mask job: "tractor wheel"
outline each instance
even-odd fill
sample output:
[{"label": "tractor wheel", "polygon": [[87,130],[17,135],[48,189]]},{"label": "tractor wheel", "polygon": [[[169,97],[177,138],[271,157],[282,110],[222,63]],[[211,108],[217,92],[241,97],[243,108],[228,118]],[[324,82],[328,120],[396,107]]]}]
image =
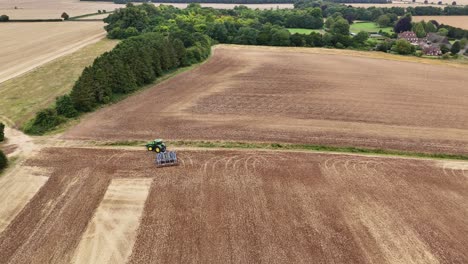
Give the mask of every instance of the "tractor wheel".
[{"label": "tractor wheel", "polygon": [[156,153],[160,153],[161,151],[162,150],[158,147],[156,147],[155,150]]},{"label": "tractor wheel", "polygon": [[161,148],[161,152],[166,152],[166,146],[162,146]]},{"label": "tractor wheel", "polygon": [[152,151],[153,150],[151,146],[149,148],[148,146],[148,151]]}]

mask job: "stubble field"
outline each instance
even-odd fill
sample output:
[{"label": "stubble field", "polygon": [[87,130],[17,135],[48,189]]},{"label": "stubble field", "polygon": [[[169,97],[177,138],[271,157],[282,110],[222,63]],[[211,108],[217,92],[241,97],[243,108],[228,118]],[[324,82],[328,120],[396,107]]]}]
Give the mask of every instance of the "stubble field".
[{"label": "stubble field", "polygon": [[67,139],[113,140],[145,140],[156,136],[170,140],[221,140],[300,143],[381,148],[416,151],[467,154],[468,147],[468,92],[465,88],[466,78],[466,66],[454,67],[357,57],[308,53],[306,49],[293,49],[227,46],[218,46],[209,61],[194,70],[179,75],[151,89],[146,90],[119,103],[98,111],[87,118],[63,136]]},{"label": "stubble field", "polygon": [[418,22],[424,20],[424,21],[435,20],[441,24],[449,25],[455,27],[463,28],[464,29],[468,29],[468,16],[414,16],[412,17],[413,21]]},{"label": "stubble field", "polygon": [[465,249],[468,239],[468,163],[464,161],[414,159],[391,157],[262,150],[229,150],[168,147],[178,152],[180,166],[156,169],[153,155],[141,147],[100,145],[99,141],[161,138],[188,140],[198,139],[285,142],[364,146],[435,152],[467,153],[467,92],[464,88],[466,66],[426,64],[339,54],[323,54],[324,50],[228,46],[217,46],[210,60],[197,68],[179,75],[116,104],[83,117],[80,124],[63,135],[32,139],[11,129],[7,129],[9,155],[19,155],[18,166],[8,169],[0,179],[0,263],[310,263],[311,258],[318,263],[467,263],[468,255]]},{"label": "stubble field", "polygon": [[103,149],[47,148],[24,165],[47,172],[48,179],[37,193],[0,234],[0,257],[4,263],[138,263],[259,263],[306,263],[313,259],[318,262],[351,263],[463,263],[468,261],[468,255],[464,249],[468,241],[467,179],[466,163],[344,155],[256,151],[224,151],[179,150],[181,166],[155,170],[152,163],[153,155],[137,150]]},{"label": "stubble field", "polygon": [[0,24],[0,34],[2,37],[0,44],[0,83],[17,76],[48,62],[67,54],[69,54],[85,46],[96,42],[105,37],[104,22],[59,22],[55,23],[47,22],[42,23],[4,23]]},{"label": "stubble field", "polygon": [[[7,14],[12,19],[44,19],[59,18],[63,11],[72,16],[77,16],[87,14],[95,13],[99,10],[113,11],[116,9],[126,7],[122,4],[115,4],[111,2],[88,1],[70,0],[0,0],[0,14]],[[268,9],[273,8],[293,8],[293,4],[245,4],[250,8]],[[211,7],[221,9],[231,9],[240,4],[225,4],[207,3],[201,5],[205,7]],[[179,8],[184,8],[189,4],[181,3],[163,3],[166,5],[172,5]],[[159,3],[154,3],[155,5],[159,5]]]}]

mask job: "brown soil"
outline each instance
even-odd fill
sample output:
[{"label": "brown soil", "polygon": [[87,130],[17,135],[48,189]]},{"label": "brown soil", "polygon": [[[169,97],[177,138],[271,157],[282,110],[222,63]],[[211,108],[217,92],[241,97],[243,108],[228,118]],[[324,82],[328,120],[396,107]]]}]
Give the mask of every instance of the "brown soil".
[{"label": "brown soil", "polygon": [[[313,259],[318,263],[468,263],[468,254],[465,249],[468,242],[468,172],[461,163],[408,159],[265,151],[212,151],[190,150],[180,151],[181,166],[157,169],[152,165],[153,155],[144,151],[61,148],[47,148],[25,165],[52,172],[47,182],[0,235],[0,258],[2,263],[68,263],[82,250],[83,244],[112,241],[108,250],[113,251],[117,245],[124,253],[131,248],[126,259],[129,263],[306,263]],[[134,208],[141,208],[144,201],[142,216],[136,223],[134,218],[141,214]],[[131,225],[137,231],[127,233]],[[121,185],[123,180],[135,183]],[[114,263],[123,263],[124,259],[117,259]],[[99,263],[87,258],[88,263]],[[109,226],[99,221],[106,220]]]},{"label": "brown soil", "polygon": [[283,142],[383,148],[417,151],[453,153],[468,153],[468,97],[466,67],[452,67],[349,56],[317,54],[309,53],[307,49],[295,49],[225,46],[218,46],[210,60],[196,69],[178,76],[116,104],[89,115],[77,126],[65,134],[64,139],[94,139],[115,140],[144,139],[159,137],[167,139],[225,140]]}]

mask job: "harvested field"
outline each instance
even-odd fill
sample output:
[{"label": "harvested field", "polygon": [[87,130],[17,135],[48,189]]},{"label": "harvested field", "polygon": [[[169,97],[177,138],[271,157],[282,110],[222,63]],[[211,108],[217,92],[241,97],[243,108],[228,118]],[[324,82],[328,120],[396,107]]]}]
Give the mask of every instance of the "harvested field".
[{"label": "harvested field", "polygon": [[[0,13],[8,15],[12,19],[56,19],[60,18],[61,14],[65,12],[72,17],[87,14],[96,13],[100,10],[112,11],[118,8],[126,7],[122,4],[115,4],[111,2],[100,2],[98,1],[90,2],[75,0],[0,0]],[[16,5],[17,9],[14,9]]]},{"label": "harvested field", "polygon": [[[113,11],[118,8],[122,8],[126,6],[122,4],[115,4],[111,1],[107,2],[70,0],[0,0],[0,14],[6,14],[12,19],[55,19],[60,18],[62,12],[67,12],[71,17],[81,15],[95,13],[99,10]],[[245,4],[250,8],[268,9],[273,8],[293,8],[293,4]],[[209,4],[201,4],[205,7],[211,7],[221,9],[232,9],[239,4],[217,4],[211,3]],[[180,3],[165,3],[165,5],[172,5],[179,8],[185,8],[188,4]],[[159,5],[159,3],[154,3],[155,5]]]},{"label": "harvested field", "polygon": [[69,54],[89,44],[94,43],[105,37],[104,22],[58,22],[54,23],[48,22],[43,23],[2,23],[0,26],[0,34],[2,38],[0,45],[0,83],[22,74],[47,62],[64,55]]},{"label": "harvested field", "polygon": [[167,139],[216,140],[282,142],[383,148],[414,151],[468,154],[468,90],[464,87],[467,81],[466,66],[453,67],[338,55],[314,54],[315,49],[291,49],[256,47],[218,46],[210,60],[196,69],[178,76],[116,104],[91,114],[77,126],[65,133],[64,138],[71,139],[126,140],[133,139],[145,140],[149,138],[159,137]]},{"label": "harvested field", "polygon": [[441,24],[444,24],[465,29],[468,29],[468,16],[414,16],[412,17],[413,21],[418,22],[423,20],[427,21],[431,20],[435,20]]},{"label": "harvested field", "polygon": [[91,65],[95,58],[103,53],[112,49],[119,41],[113,40],[103,39],[95,43],[90,44],[70,54],[63,56],[36,68],[22,75],[4,82],[0,84],[0,117],[7,118],[11,121],[11,126],[21,127],[26,122],[32,118],[37,111],[48,107],[55,102],[55,98],[69,92],[85,67]]},{"label": "harvested field", "polygon": [[[81,244],[89,238],[88,233],[106,216],[109,229],[104,236],[113,236],[112,244],[100,244],[101,252],[113,251],[115,245],[134,246],[127,259],[115,259],[113,263],[253,263],[306,263],[313,259],[320,263],[467,263],[468,257],[465,247],[468,242],[468,176],[468,171],[460,169],[461,165],[437,161],[343,155],[261,151],[179,150],[180,166],[157,170],[152,163],[153,155],[140,150],[48,148],[25,164],[52,172],[48,181],[0,235],[0,259],[5,263],[69,263],[82,248]],[[145,200],[140,221],[129,220],[129,211],[137,210]],[[119,222],[124,222],[123,228],[134,225],[136,236],[121,229]]]}]

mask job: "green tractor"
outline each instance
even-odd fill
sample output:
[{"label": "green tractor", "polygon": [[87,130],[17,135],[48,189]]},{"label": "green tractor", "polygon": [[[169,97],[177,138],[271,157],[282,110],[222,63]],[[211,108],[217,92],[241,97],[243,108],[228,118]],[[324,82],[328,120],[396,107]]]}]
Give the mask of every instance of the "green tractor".
[{"label": "green tractor", "polygon": [[166,146],[164,142],[160,139],[157,139],[153,141],[146,144],[146,147],[148,151],[153,151],[157,153],[162,153],[166,152]]}]

